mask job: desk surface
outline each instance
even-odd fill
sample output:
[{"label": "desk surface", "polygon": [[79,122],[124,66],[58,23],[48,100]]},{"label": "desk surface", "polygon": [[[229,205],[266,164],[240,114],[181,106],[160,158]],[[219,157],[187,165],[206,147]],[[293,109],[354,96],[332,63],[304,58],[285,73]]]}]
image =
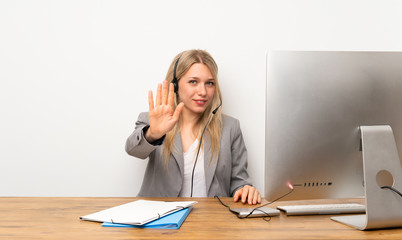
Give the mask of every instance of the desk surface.
[{"label": "desk surface", "polygon": [[[360,231],[330,220],[328,215],[314,216],[287,216],[282,213],[279,217],[273,217],[269,223],[260,218],[239,219],[219,203],[217,199],[207,198],[180,199],[176,198],[141,198],[151,200],[169,200],[173,201],[188,200],[194,200],[198,202],[179,230],[143,229],[121,228],[106,228],[95,222],[82,221],[78,218],[84,215],[139,199],[139,198],[80,198],[60,197],[48,198],[39,197],[35,198],[15,197],[1,197],[0,202],[0,239],[343,239],[402,239],[402,228],[370,231]],[[242,207],[241,203],[233,203],[231,198],[223,198],[223,201],[233,207]],[[272,207],[277,206],[273,203]]]}]

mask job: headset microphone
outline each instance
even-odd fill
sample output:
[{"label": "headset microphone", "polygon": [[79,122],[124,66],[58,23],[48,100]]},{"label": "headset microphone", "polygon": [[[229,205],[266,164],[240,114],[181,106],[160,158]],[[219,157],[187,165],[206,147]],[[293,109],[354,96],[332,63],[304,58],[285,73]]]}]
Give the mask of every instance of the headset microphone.
[{"label": "headset microphone", "polygon": [[212,114],[216,114],[216,113],[221,106],[222,105],[222,101],[219,95],[218,94],[220,102],[220,103],[217,108],[212,111]]}]

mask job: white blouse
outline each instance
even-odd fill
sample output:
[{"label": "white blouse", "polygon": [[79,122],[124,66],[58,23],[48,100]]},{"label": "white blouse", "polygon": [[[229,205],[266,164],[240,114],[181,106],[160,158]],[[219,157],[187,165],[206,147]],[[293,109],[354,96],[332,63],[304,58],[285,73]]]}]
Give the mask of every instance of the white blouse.
[{"label": "white blouse", "polygon": [[[197,152],[198,148],[198,140],[197,138],[187,151],[183,153],[184,157],[184,179],[182,188],[179,197],[190,197],[191,193],[191,183],[192,173]],[[198,157],[194,173],[193,192],[193,197],[207,197],[206,186],[205,174],[204,165],[204,155],[203,148],[201,148]]]}]

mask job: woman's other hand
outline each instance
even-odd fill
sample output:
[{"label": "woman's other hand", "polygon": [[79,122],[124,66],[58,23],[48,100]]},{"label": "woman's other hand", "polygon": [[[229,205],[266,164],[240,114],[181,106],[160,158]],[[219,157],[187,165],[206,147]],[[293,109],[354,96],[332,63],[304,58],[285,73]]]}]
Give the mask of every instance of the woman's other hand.
[{"label": "woman's other hand", "polygon": [[249,185],[246,185],[236,191],[233,197],[234,202],[237,202],[240,198],[242,203],[246,203],[246,200],[249,205],[254,205],[258,203],[261,203],[261,196],[258,190],[254,187]]}]

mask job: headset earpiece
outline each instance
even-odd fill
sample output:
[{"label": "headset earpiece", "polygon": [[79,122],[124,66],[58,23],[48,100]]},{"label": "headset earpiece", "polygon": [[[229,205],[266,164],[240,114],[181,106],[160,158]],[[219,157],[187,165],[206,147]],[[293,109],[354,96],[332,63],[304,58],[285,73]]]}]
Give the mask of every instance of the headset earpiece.
[{"label": "headset earpiece", "polygon": [[178,82],[177,78],[174,78],[172,81],[174,88],[174,92],[177,93],[178,91]]},{"label": "headset earpiece", "polygon": [[173,78],[172,82],[174,86],[174,92],[177,93],[178,91],[178,80],[176,76],[176,72],[178,63],[181,56],[176,60],[173,73]]}]

